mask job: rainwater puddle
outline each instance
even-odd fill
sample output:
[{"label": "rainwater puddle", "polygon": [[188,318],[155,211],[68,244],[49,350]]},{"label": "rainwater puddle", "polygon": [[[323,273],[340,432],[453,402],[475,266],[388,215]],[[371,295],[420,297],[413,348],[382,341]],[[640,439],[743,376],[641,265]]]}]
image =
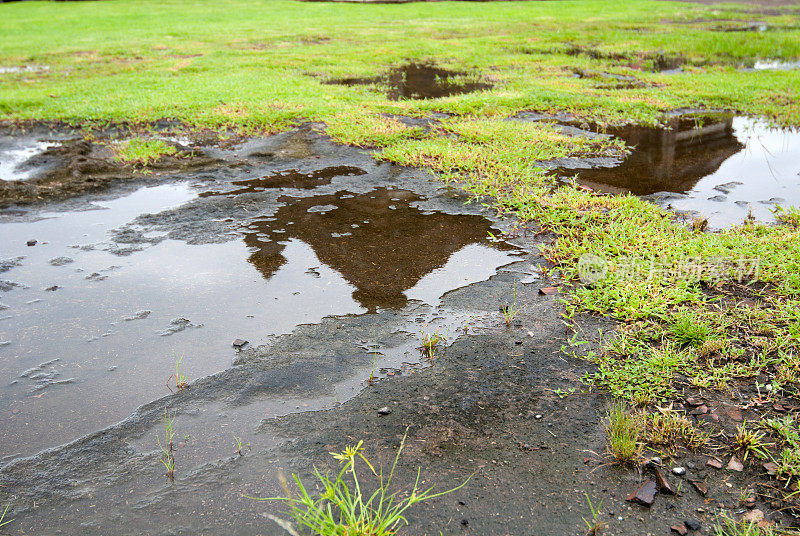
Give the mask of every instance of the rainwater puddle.
[{"label": "rainwater puddle", "polygon": [[26,65],[24,66],[0,66],[0,75],[4,74],[27,73],[46,71],[49,71],[50,67],[45,65]]},{"label": "rainwater puddle", "polygon": [[771,211],[777,205],[800,205],[800,131],[772,128],[760,121],[742,117],[724,117],[705,121],[700,128],[691,120],[675,120],[671,130],[640,127],[628,127],[610,131],[634,147],[633,153],[617,167],[580,170],[560,170],[559,174],[564,177],[577,175],[579,183],[602,192],[621,194],[629,192],[641,196],[650,196],[656,202],[678,211],[689,211],[708,217],[711,228],[722,228],[742,223],[750,212],[759,221],[775,221]]},{"label": "rainwater puddle", "polygon": [[30,177],[35,170],[29,170],[19,169],[19,166],[32,157],[43,152],[47,149],[56,145],[56,142],[39,141],[33,138],[17,138],[8,136],[4,136],[0,138],[0,180],[7,181],[17,181],[24,180]]},{"label": "rainwater puddle", "polygon": [[800,61],[767,60],[758,60],[753,64],[753,69],[758,70],[774,70],[778,71],[785,70],[792,70],[800,68]]},{"label": "rainwater puddle", "polygon": [[[187,182],[143,188],[113,201],[96,202],[93,210],[47,214],[35,222],[0,224],[0,260],[11,259],[0,278],[19,284],[0,293],[0,377],[7,379],[0,387],[0,456],[25,455],[71,440],[126,418],[135,407],[170,393],[165,383],[175,369],[175,356],[183,356],[182,369],[191,381],[228,368],[237,354],[231,342],[240,337],[252,346],[271,343],[275,336],[291,333],[300,324],[317,324],[326,316],[351,315],[410,307],[436,307],[444,293],[493,276],[499,267],[518,260],[516,249],[487,241],[490,223],[478,215],[451,215],[414,207],[422,198],[409,190],[378,188],[365,193],[340,192],[306,197],[282,196],[272,216],[243,220],[238,240],[198,245],[167,239],[125,256],[114,255],[109,233],[147,213],[159,213],[191,202],[199,196]],[[307,173],[288,172],[268,178],[232,183],[245,188],[215,195],[231,196],[268,187],[311,188],[307,181],[325,183],[331,169]],[[389,371],[422,357],[411,348],[382,349],[379,367]],[[308,407],[329,407],[331,400],[357,390],[365,376],[359,369],[358,380],[344,380],[334,393],[321,397]],[[270,407],[279,414],[292,402],[278,399]],[[357,168],[336,169],[336,175],[365,173]]]},{"label": "rainwater puddle", "polygon": [[386,88],[386,95],[391,100],[420,99],[431,99],[469,93],[492,88],[491,84],[479,81],[476,75],[460,71],[454,71],[438,67],[430,63],[421,63],[411,62],[391,70],[382,76],[370,78],[343,78],[330,80],[326,83],[351,86],[356,85],[374,85]]}]

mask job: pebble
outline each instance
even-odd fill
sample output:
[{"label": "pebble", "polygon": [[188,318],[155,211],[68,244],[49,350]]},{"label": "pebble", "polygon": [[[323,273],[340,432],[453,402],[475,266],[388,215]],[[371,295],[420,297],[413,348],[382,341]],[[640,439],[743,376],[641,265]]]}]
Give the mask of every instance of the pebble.
[{"label": "pebble", "polygon": [[684,523],[686,527],[690,530],[695,531],[700,529],[702,524],[698,521],[693,519],[688,519],[690,520],[684,520]]},{"label": "pebble", "polygon": [[687,470],[683,467],[674,467],[672,470],[673,474],[680,476],[685,475],[686,471]]},{"label": "pebble", "polygon": [[383,415],[388,415],[392,413],[392,411],[389,407],[385,406],[377,410],[378,415],[385,416]]}]

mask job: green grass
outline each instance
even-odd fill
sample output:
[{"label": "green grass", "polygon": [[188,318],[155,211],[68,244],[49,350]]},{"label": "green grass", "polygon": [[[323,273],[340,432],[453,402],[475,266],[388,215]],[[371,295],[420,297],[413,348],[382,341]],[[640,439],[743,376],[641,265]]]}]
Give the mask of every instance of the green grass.
[{"label": "green grass", "polygon": [[131,138],[117,143],[112,146],[115,159],[121,162],[145,166],[159,160],[162,156],[169,155],[174,155],[177,151],[175,147],[160,139],[142,138]]},{"label": "green grass", "polygon": [[[401,495],[399,491],[392,491],[391,487],[397,465],[404,447],[406,436],[404,436],[388,475],[384,475],[383,469],[376,471],[371,463],[363,453],[363,441],[339,453],[330,453],[343,466],[333,477],[314,468],[314,476],[318,479],[317,491],[308,489],[297,475],[292,475],[298,491],[293,494],[284,481],[286,497],[260,498],[256,500],[282,501],[290,507],[288,514],[294,523],[270,515],[278,524],[294,536],[307,530],[313,535],[326,536],[390,536],[396,534],[399,529],[408,524],[403,514],[410,508],[418,503],[457,491],[467,484],[471,476],[457,487],[441,492],[433,492],[434,487],[420,488],[420,471],[419,469],[412,489]],[[371,474],[378,478],[378,486],[372,493],[366,490],[359,475],[358,461],[362,462]]]},{"label": "green grass", "polygon": [[606,415],[606,429],[609,449],[616,461],[622,464],[635,464],[641,458],[642,448],[640,430],[636,415],[632,412],[622,403],[614,403]]},{"label": "green grass", "polygon": [[0,514],[0,528],[9,524],[14,520],[12,519],[6,519],[6,516],[11,506],[9,503]]},{"label": "green grass", "polygon": [[[703,6],[647,0],[631,0],[609,8],[605,0],[507,2],[490,5],[450,2],[397,5],[371,5],[229,0],[191,6],[177,0],[121,0],[102,4],[16,4],[3,6],[3,36],[0,42],[0,61],[3,66],[42,65],[50,69],[0,76],[0,118],[139,122],[170,118],[208,127],[275,131],[304,119],[326,121],[343,142],[358,116],[365,124],[363,138],[379,144],[394,140],[398,129],[379,120],[382,111],[419,115],[438,110],[464,116],[501,117],[523,109],[566,111],[603,122],[627,119],[654,123],[663,110],[681,107],[724,107],[770,116],[783,123],[796,123],[800,114],[796,72],[741,72],[736,65],[758,58],[791,59],[800,58],[800,32],[793,9],[778,16],[757,16],[771,25],[764,33],[710,31],[715,27],[753,20],[745,6]],[[366,86],[346,87],[321,83],[334,77],[373,77],[406,60],[431,60],[454,69],[472,71],[495,87],[488,91],[430,101],[389,101],[378,87]],[[635,68],[635,60],[660,54],[684,56],[696,64],[683,74],[667,75]],[[572,69],[634,76],[643,86],[632,90],[611,89],[603,76],[575,78]],[[575,46],[629,56],[621,60],[567,54]]]}]

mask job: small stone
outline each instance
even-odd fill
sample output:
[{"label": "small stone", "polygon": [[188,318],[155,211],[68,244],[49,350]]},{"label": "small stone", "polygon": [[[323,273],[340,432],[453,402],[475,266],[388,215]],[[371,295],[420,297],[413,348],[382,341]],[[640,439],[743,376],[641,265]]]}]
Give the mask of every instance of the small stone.
[{"label": "small stone", "polygon": [[703,403],[701,399],[693,397],[690,397],[685,400],[686,404],[690,406],[695,407],[702,405]]},{"label": "small stone", "polygon": [[233,341],[232,346],[236,348],[240,348],[248,344],[248,341],[242,339],[238,339],[238,338]]},{"label": "small stone", "polygon": [[655,467],[652,467],[653,472],[656,479],[657,486],[659,491],[663,493],[671,495],[676,495],[674,490],[667,479],[663,475],[659,469]]},{"label": "small stone", "polygon": [[685,525],[687,529],[694,531],[698,530],[701,528],[701,524],[699,521],[692,519],[687,519],[689,520],[684,520],[684,525]]},{"label": "small stone", "polygon": [[741,411],[737,408],[733,406],[728,406],[724,406],[724,410],[727,416],[732,420],[736,422],[742,422],[743,418],[742,419]]},{"label": "small stone", "polygon": [[704,415],[708,413],[708,407],[704,404],[689,412],[689,415]]},{"label": "small stone", "polygon": [[776,475],[778,470],[778,466],[776,463],[772,462],[768,462],[763,464],[764,469],[766,470],[768,474],[772,476]]},{"label": "small stone", "polygon": [[752,496],[750,496],[745,500],[745,506],[749,509],[753,509],[756,504],[756,497]]},{"label": "small stone", "polygon": [[627,497],[626,501],[637,503],[649,507],[653,504],[657,490],[656,482],[652,480],[646,480],[637,490]]},{"label": "small stone", "polygon": [[559,291],[558,287],[544,287],[539,289],[539,293],[543,295],[553,295],[558,293]]},{"label": "small stone", "polygon": [[37,244],[37,240],[28,240],[26,243],[27,246],[31,247],[36,245]]},{"label": "small stone", "polygon": [[53,292],[62,287],[60,287],[57,285],[53,285],[53,286],[45,288],[44,290],[46,291]]},{"label": "small stone", "polygon": [[712,459],[707,460],[706,465],[707,465],[716,469],[720,469],[722,468],[722,464],[723,463],[718,460],[712,458]]},{"label": "small stone", "polygon": [[534,418],[537,420],[538,420],[542,419],[542,415],[540,414],[536,414]]},{"label": "small stone", "polygon": [[688,531],[685,525],[686,524],[677,524],[670,527],[671,531],[682,536],[686,535]]},{"label": "small stone", "polygon": [[673,474],[680,476],[685,475],[686,471],[687,470],[683,467],[674,467],[672,470]]},{"label": "small stone", "polygon": [[392,413],[392,411],[389,407],[385,406],[377,410],[378,415],[384,416]]},{"label": "small stone", "polygon": [[700,495],[704,497],[708,494],[708,489],[706,485],[701,481],[694,480],[690,480],[690,482]]},{"label": "small stone", "polygon": [[749,523],[758,523],[764,520],[764,513],[759,509],[754,509],[745,513],[742,517],[742,521]]},{"label": "small stone", "polygon": [[739,472],[743,472],[743,465],[741,461],[734,455],[729,462],[726,469]]}]

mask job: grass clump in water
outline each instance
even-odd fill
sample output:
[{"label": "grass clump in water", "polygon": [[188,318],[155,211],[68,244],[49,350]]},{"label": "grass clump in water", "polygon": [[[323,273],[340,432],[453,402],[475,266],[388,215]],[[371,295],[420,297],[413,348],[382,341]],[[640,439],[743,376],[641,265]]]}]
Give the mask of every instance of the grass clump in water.
[{"label": "grass clump in water", "polygon": [[132,138],[122,142],[114,148],[115,158],[120,162],[138,165],[146,166],[157,161],[162,157],[166,155],[175,155],[177,152],[176,148],[163,140],[147,138]]},{"label": "grass clump in water", "polygon": [[[288,513],[294,524],[270,515],[269,517],[294,536],[304,533],[323,536],[387,536],[396,534],[399,528],[408,524],[403,514],[409,508],[420,502],[451,493],[462,488],[470,480],[471,476],[460,485],[449,490],[435,493],[432,486],[426,489],[420,488],[420,469],[412,488],[405,498],[399,498],[399,491],[391,492],[390,488],[405,442],[407,432],[404,436],[388,476],[384,477],[383,470],[377,471],[363,453],[363,440],[355,446],[348,446],[342,453],[331,453],[343,466],[334,478],[315,469],[314,475],[319,481],[320,492],[310,493],[299,477],[293,473],[293,478],[298,489],[297,495],[292,493],[284,480],[285,497],[259,498],[255,500],[275,500],[285,502],[290,508]],[[361,460],[379,480],[378,488],[369,495],[363,488],[358,475],[357,460]]]}]

